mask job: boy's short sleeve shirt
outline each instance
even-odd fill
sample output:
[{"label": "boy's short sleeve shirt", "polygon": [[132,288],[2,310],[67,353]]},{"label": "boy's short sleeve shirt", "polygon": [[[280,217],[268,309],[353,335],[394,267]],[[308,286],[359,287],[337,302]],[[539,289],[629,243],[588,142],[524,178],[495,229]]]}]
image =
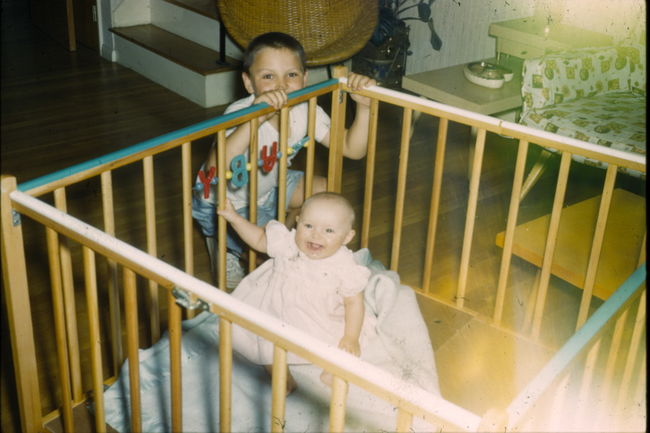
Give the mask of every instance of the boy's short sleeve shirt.
[{"label": "boy's short sleeve shirt", "polygon": [[[294,146],[307,136],[308,112],[308,104],[304,102],[293,107],[289,112],[290,134],[288,140],[288,147]],[[260,167],[258,174],[258,205],[263,205],[272,193],[278,182],[279,162],[275,161],[271,170],[267,172]],[[270,155],[275,142],[279,153],[279,133],[268,121],[259,126],[258,135],[258,147],[259,155],[256,162],[258,165],[262,154]],[[228,182],[227,196],[237,210],[248,205],[249,186],[237,187],[232,182]],[[315,131],[315,137],[316,142],[322,142],[329,132],[330,128],[330,118],[321,107],[317,105]],[[226,114],[251,106],[256,96],[250,95],[231,104],[226,110]],[[288,165],[298,152],[294,152],[289,155]],[[235,128],[227,130],[227,135],[233,132]],[[245,155],[248,161],[248,150]]]}]

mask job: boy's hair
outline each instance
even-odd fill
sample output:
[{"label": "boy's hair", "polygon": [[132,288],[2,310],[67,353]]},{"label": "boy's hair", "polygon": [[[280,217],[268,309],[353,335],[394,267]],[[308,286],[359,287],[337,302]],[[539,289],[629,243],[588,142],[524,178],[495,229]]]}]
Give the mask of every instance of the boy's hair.
[{"label": "boy's hair", "polygon": [[302,209],[306,208],[311,202],[318,200],[327,200],[336,203],[340,205],[346,210],[349,215],[350,220],[349,222],[351,228],[354,224],[355,218],[355,212],[353,207],[349,201],[342,195],[338,193],[324,191],[326,192],[320,192],[313,195],[308,198],[303,202]]},{"label": "boy's hair", "polygon": [[287,34],[280,32],[269,32],[257,36],[249,43],[243,55],[243,70],[246,74],[250,74],[250,69],[258,52],[264,48],[287,49],[295,53],[299,59],[304,72],[306,68],[306,58],[303,46],[293,37]]}]

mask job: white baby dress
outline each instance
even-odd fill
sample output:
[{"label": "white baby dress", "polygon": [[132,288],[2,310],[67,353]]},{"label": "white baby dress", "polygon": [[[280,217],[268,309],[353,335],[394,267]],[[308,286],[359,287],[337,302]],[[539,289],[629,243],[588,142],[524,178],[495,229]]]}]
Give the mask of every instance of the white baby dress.
[{"label": "white baby dress", "polygon": [[[367,267],[357,264],[351,250],[344,246],[331,256],[324,259],[313,260],[304,255],[298,248],[295,241],[295,230],[289,231],[283,224],[272,220],[266,227],[267,243],[267,253],[271,258],[242,280],[238,287],[232,292],[232,296],[290,324],[329,344],[337,346],[343,335],[345,323],[343,298],[352,296],[363,290],[367,283],[371,272]],[[273,344],[236,325],[232,328],[234,349],[254,363],[265,365],[272,365],[273,353]],[[363,351],[364,334],[374,333],[374,326],[365,318],[360,340]],[[303,359],[289,352],[288,359],[289,364],[306,363]]]}]

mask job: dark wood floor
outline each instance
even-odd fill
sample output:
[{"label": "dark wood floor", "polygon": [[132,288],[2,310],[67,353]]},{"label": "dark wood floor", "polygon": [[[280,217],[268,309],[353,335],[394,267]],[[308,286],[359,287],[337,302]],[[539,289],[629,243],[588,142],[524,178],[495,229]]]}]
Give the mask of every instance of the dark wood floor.
[{"label": "dark wood floor", "polygon": [[[204,109],[126,68],[107,61],[82,46],[74,53],[69,52],[30,25],[25,8],[3,2],[2,27],[2,160],[2,173],[15,175],[20,182],[78,163],[220,114],[224,107]],[[467,193],[467,145],[470,139],[469,128],[452,124],[446,161],[447,179],[441,204],[442,210],[439,232],[445,233],[439,240],[434,285],[443,296],[451,287],[448,271],[458,265],[458,240],[462,237]],[[480,200],[485,206],[477,219],[476,250],[486,267],[481,277],[482,284],[493,285],[494,272],[490,270],[500,251],[494,247],[494,234],[503,229],[514,160],[512,140],[490,135],[490,147],[486,151]],[[422,266],[422,238],[414,229],[424,223],[429,198],[434,151],[430,140],[436,135],[437,123],[431,120],[418,123],[411,147],[412,168],[408,176],[409,200],[405,214],[407,222],[399,271],[406,283],[420,286],[416,270]],[[382,107],[375,199],[376,215],[390,214],[393,208],[401,113],[393,108]],[[1,389],[2,431],[17,431],[19,424],[3,296]],[[573,172],[566,202],[574,202],[597,193],[603,172],[587,167],[577,167]],[[554,183],[550,173],[533,191],[522,211],[521,219],[526,220],[544,213]],[[359,180],[364,162],[346,161],[346,171],[351,174],[343,180],[343,192],[355,203],[361,203],[363,186]],[[389,255],[388,244],[390,234],[387,228],[374,232],[371,246],[374,255],[385,263]],[[50,300],[46,292],[34,297],[34,314],[48,314]],[[645,196],[645,183],[623,178],[619,182],[623,186]],[[475,298],[473,308],[480,309],[485,300]],[[207,150],[208,143],[199,143],[195,153]],[[205,259],[199,271],[205,275]]]}]

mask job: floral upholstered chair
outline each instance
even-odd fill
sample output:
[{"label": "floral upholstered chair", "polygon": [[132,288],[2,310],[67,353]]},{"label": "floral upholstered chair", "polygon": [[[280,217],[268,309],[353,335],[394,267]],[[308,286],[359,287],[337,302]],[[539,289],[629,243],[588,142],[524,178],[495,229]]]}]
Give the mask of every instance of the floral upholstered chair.
[{"label": "floral upholstered chair", "polygon": [[[526,60],[523,67],[522,88],[523,108],[519,123],[547,131],[624,151],[646,155],[646,61],[645,46],[638,44],[627,44],[614,47],[583,48],[559,53],[548,54],[539,58]],[[552,153],[545,149],[526,180],[522,192],[523,198],[542,173],[545,162]],[[574,159],[582,163],[603,167],[602,163],[574,154]],[[641,173],[621,168],[622,171],[633,176],[644,177]]]}]

